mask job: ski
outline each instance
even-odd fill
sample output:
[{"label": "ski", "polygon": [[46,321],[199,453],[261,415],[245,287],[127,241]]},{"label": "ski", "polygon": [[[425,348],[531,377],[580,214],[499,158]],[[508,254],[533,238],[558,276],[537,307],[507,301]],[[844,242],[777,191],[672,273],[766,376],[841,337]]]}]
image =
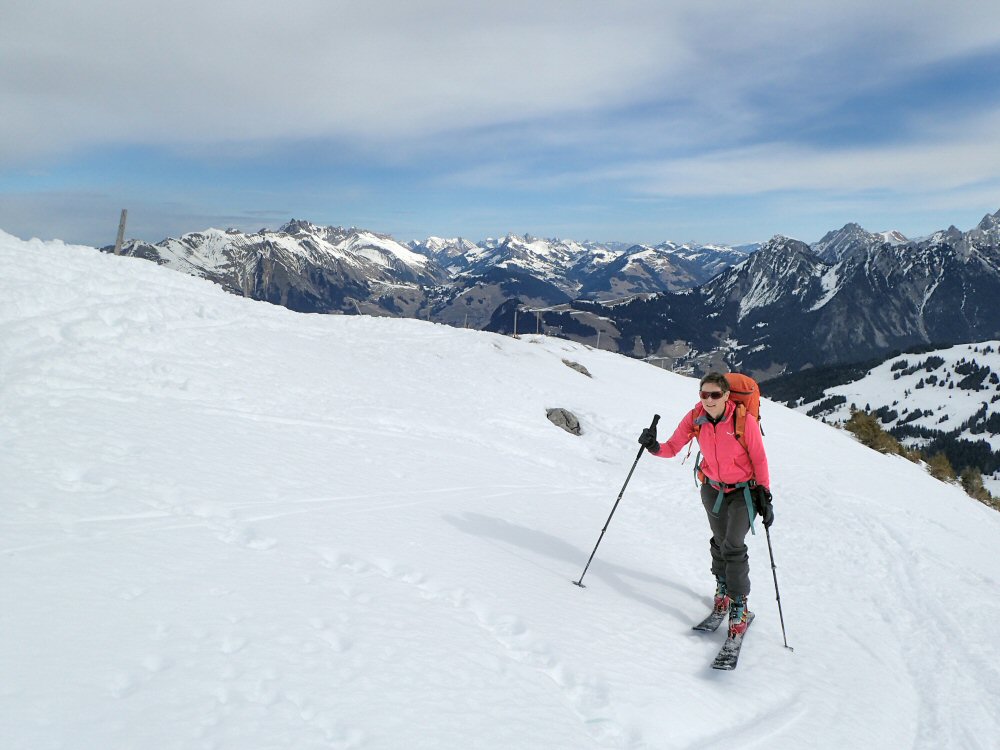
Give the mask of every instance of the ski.
[{"label": "ski", "polygon": [[712,632],[716,631],[723,620],[727,618],[728,612],[728,597],[725,601],[725,606],[713,609],[711,613],[702,621],[691,628],[694,630],[704,632]]},{"label": "ski", "polygon": [[[712,664],[712,669],[727,670],[732,670],[736,668],[743,639],[745,636],[746,630],[744,633],[734,636],[728,636],[722,648]],[[747,630],[754,619],[754,614],[748,611]]]}]

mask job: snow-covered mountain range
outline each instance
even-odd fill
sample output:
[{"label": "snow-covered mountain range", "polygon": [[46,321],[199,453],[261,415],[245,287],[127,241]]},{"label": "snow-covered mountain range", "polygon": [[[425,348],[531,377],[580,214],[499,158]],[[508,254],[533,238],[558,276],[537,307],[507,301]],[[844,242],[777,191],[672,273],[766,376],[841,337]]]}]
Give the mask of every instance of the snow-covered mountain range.
[{"label": "snow-covered mountain range", "polygon": [[403,244],[384,234],[356,228],[324,227],[296,219],[279,228],[250,234],[233,230],[205,230],[151,244],[133,239],[123,245],[122,254],[146,258],[181,271],[217,282],[231,292],[309,312],[357,312],[422,317],[483,328],[504,300],[522,296],[527,304],[544,305],[564,303],[576,298],[605,299],[689,288],[714,276],[718,271],[746,258],[757,246],[726,247],[663,243],[654,247],[537,238],[515,235],[473,243],[464,239],[430,238]]},{"label": "snow-covered mountain range", "polygon": [[852,223],[813,246],[777,235],[747,259],[692,290],[682,293],[666,293],[617,305],[574,303],[576,324],[600,328],[607,346],[669,361],[673,366],[699,371],[713,364],[752,372],[763,379],[816,366],[860,361],[923,344],[979,341],[1000,337],[1000,210],[966,233],[953,227],[920,240],[906,241],[866,232]]},{"label": "snow-covered mountain range", "polygon": [[686,289],[708,280],[722,270],[743,260],[756,249],[756,245],[732,247],[717,245],[697,245],[666,242],[654,246],[613,243],[577,242],[572,240],[544,239],[510,234],[502,239],[487,239],[477,244],[461,239],[446,240],[431,238],[423,242],[410,242],[408,247],[430,257],[449,270],[455,276],[482,276],[499,269],[528,275],[552,284],[571,298],[610,299],[643,293]]},{"label": "snow-covered mountain range", "polygon": [[897,231],[870,232],[851,222],[811,245],[779,235],[761,246],[690,246],[666,242],[655,246],[631,246],[510,235],[481,242],[434,237],[404,245],[388,236],[364,230],[317,226],[300,220],[254,234],[212,230],[157,243],[128,242],[124,251],[215,281],[234,293],[308,312],[366,313],[430,319],[464,327],[512,332],[516,314],[534,321],[532,328],[636,356],[654,358],[694,373],[715,366],[748,371],[763,379],[810,367],[862,360],[927,343],[945,344],[1000,338],[1000,210],[965,233],[954,227],[910,241]]},{"label": "snow-covered mountain range", "polygon": [[[595,750],[732,749],[734,744],[785,750],[990,748],[999,734],[996,546],[1000,515],[904,459],[874,453],[846,433],[767,400],[763,405],[775,503],[772,572],[765,535],[749,536],[754,619],[736,673],[709,669],[722,638],[690,631],[712,604],[706,521],[687,463],[642,456],[609,525],[608,513],[637,454],[636,434],[658,412],[665,432],[694,404],[698,382],[623,356],[552,337],[512,338],[418,321],[360,316],[301,315],[220,292],[217,286],[129,258],[56,243],[24,242],[0,233],[0,395],[3,399],[0,521],[1,745],[12,750],[67,748],[373,750]],[[579,417],[583,434],[571,436],[545,419],[549,407],[566,407]],[[778,580],[790,651],[785,649],[771,572]],[[601,533],[603,537],[583,588],[574,586]]]},{"label": "snow-covered mountain range", "polygon": [[144,258],[183,272],[209,280],[236,294],[281,305],[300,312],[336,312],[385,307],[399,314],[414,315],[425,301],[423,289],[435,286],[448,278],[447,271],[425,255],[414,252],[386,235],[354,228],[322,227],[303,221],[292,220],[276,231],[264,230],[251,234],[230,230],[209,230],[166,239],[154,245],[136,240],[123,244],[121,254]]}]

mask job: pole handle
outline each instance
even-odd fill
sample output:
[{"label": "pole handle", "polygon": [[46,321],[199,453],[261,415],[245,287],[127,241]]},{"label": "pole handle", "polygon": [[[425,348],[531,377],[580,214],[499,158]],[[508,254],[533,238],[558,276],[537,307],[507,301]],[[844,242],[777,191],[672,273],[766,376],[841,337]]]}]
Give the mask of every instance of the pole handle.
[{"label": "pole handle", "polygon": [[[660,419],[660,414],[654,414],[654,416],[649,427],[650,432],[655,430]],[[636,462],[646,450],[645,447],[640,447],[637,457]],[[632,476],[630,471],[629,478]],[[633,465],[633,470],[635,468]],[[626,480],[627,485],[628,480]],[[624,492],[624,486],[623,489]]]}]

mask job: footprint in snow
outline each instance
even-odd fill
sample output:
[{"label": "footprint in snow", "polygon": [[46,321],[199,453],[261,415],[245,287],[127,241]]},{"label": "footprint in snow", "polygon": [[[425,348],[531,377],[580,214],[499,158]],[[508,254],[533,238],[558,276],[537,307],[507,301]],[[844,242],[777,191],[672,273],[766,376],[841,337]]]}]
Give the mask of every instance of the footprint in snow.
[{"label": "footprint in snow", "polygon": [[[328,567],[364,574],[375,572],[388,579],[414,586],[424,598],[468,612],[479,626],[501,645],[507,658],[543,673],[560,689],[565,701],[580,718],[589,734],[602,743],[624,744],[628,742],[626,729],[605,715],[611,703],[606,684],[593,677],[577,675],[560,657],[555,649],[533,635],[523,618],[512,615],[497,615],[465,589],[437,587],[425,574],[386,559],[369,561],[347,554],[326,550],[320,553]],[[335,636],[327,641],[334,648],[350,646]],[[318,621],[317,629],[326,625]]]},{"label": "footprint in snow", "polygon": [[220,651],[225,654],[233,654],[238,652],[245,648],[248,643],[247,639],[237,636],[227,636],[223,638],[220,648]]},{"label": "footprint in snow", "polygon": [[351,649],[353,645],[351,640],[337,633],[326,621],[321,618],[311,618],[309,621],[310,626],[317,631],[317,636],[331,648],[335,653],[343,653]]}]

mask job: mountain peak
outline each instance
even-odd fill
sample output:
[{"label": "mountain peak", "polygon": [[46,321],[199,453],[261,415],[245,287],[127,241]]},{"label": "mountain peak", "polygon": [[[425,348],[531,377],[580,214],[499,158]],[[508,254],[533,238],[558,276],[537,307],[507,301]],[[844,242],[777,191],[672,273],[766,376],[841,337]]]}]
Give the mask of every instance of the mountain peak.
[{"label": "mountain peak", "polygon": [[319,228],[311,222],[306,220],[301,220],[293,218],[278,228],[278,233],[292,234],[296,234],[304,232],[310,233]]},{"label": "mountain peak", "polygon": [[1000,225],[1000,209],[994,214],[986,214],[977,226],[977,228],[986,231],[997,229]]},{"label": "mountain peak", "polygon": [[985,215],[978,225],[966,234],[966,238],[975,244],[1000,245],[1000,210],[993,214],[989,214]]},{"label": "mountain peak", "polygon": [[775,235],[758,250],[754,255],[754,257],[763,253],[766,255],[773,255],[777,254],[786,255],[789,253],[809,252],[810,247],[803,242],[780,234]]},{"label": "mountain peak", "polygon": [[830,231],[810,247],[812,252],[824,261],[832,264],[837,263],[847,257],[860,252],[865,252],[886,242],[897,244],[905,239],[902,234],[897,232],[879,233],[871,233],[855,222],[848,222],[841,229]]},{"label": "mountain peak", "polygon": [[780,302],[790,294],[794,297],[805,294],[818,283],[816,280],[825,267],[805,243],[782,235],[776,235],[747,259],[716,277],[703,286],[710,304],[736,303],[739,309],[738,322],[753,312]]},{"label": "mountain peak", "polygon": [[889,231],[880,232],[879,235],[883,240],[891,244],[906,244],[909,240],[904,234],[897,230],[891,230]]}]

